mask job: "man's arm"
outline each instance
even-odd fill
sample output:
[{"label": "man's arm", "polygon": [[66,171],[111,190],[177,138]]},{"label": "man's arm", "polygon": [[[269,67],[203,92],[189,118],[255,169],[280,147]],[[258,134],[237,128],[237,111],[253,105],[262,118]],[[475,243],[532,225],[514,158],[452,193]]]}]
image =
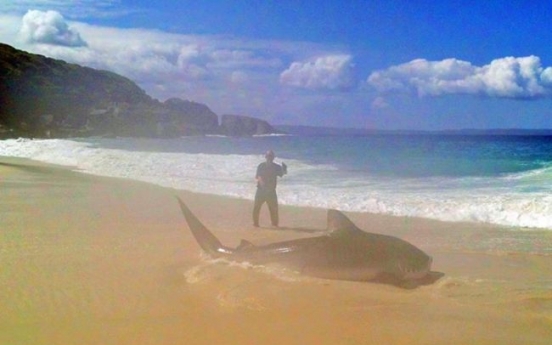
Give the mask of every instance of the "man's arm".
[{"label": "man's arm", "polygon": [[287,166],[283,161],[281,165],[282,166],[282,170],[281,168],[282,174],[279,176],[282,176],[286,174],[287,174]]},{"label": "man's arm", "polygon": [[261,170],[263,165],[262,163],[258,165],[256,173],[255,178],[257,182],[257,185],[262,187],[264,185],[264,181],[262,177]]}]

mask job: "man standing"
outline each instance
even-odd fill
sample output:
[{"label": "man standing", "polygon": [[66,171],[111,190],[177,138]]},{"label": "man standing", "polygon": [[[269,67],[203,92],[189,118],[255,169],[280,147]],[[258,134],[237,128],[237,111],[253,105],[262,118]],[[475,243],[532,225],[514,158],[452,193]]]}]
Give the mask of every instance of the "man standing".
[{"label": "man standing", "polygon": [[278,203],[276,191],[277,181],[277,176],[281,177],[287,173],[287,167],[283,162],[281,166],[273,162],[275,157],[274,151],[269,150],[265,155],[266,161],[260,164],[257,168],[256,176],[257,184],[257,190],[255,195],[255,199],[253,213],[253,222],[255,227],[259,227],[259,216],[261,207],[264,202],[266,202],[269,209],[272,226],[277,227],[279,222],[278,211]]}]

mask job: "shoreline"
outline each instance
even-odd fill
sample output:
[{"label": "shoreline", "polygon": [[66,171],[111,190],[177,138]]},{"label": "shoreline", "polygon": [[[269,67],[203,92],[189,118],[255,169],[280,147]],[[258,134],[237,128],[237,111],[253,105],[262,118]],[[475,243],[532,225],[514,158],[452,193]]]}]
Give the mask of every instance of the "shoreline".
[{"label": "shoreline", "polygon": [[[515,227],[526,230],[543,229],[552,230],[546,181],[546,168],[533,166],[524,171],[495,175],[490,168],[483,169],[481,177],[474,180],[470,174],[461,174],[457,178],[446,174],[433,177],[432,163],[425,168],[427,176],[420,179],[413,174],[414,179],[392,173],[400,164],[385,174],[385,168],[379,173],[362,173],[366,169],[371,170],[366,161],[359,170],[353,166],[335,171],[331,167],[340,160],[322,156],[326,142],[317,142],[316,156],[314,162],[325,163],[321,165],[311,164],[301,158],[294,162],[292,151],[288,156],[294,168],[279,189],[279,198],[282,204],[317,207],[329,207],[351,212],[369,212],[440,220],[446,222],[465,222],[497,224],[506,228]],[[256,166],[261,158],[256,156],[249,146],[263,145],[264,140],[246,140],[235,149],[229,150],[225,148],[232,144],[233,140],[198,137],[191,137],[174,140],[159,140],[134,138],[65,140],[30,140],[6,142],[1,146],[4,154],[25,157],[67,166],[73,165],[88,173],[103,176],[120,177],[153,183],[161,186],[204,193],[247,199],[252,199],[252,167]],[[215,145],[218,151],[239,154],[217,154],[195,155],[203,145]],[[290,145],[298,145],[298,155],[304,138],[290,141]],[[277,140],[275,144],[285,151],[285,141]],[[444,162],[440,162],[449,168],[434,167],[439,170],[451,168]],[[476,169],[477,164],[473,163],[467,170]],[[412,143],[423,150],[423,143]],[[345,142],[339,141],[340,150]],[[403,137],[402,145],[406,144]]]},{"label": "shoreline", "polygon": [[[485,233],[490,234],[479,239],[488,241],[495,237],[508,237],[525,242],[525,248],[507,247],[503,250],[483,246],[490,254],[515,254],[519,252],[538,255],[552,255],[552,230],[533,227],[510,226],[499,224],[476,222],[460,221],[456,222],[415,216],[400,216],[367,212],[341,211],[348,215],[360,228],[370,232],[378,232],[399,237],[408,235],[408,223],[414,228],[426,227],[435,231],[431,234],[438,237],[446,237],[460,231],[470,233],[471,235]],[[42,162],[26,158],[0,156],[0,168],[4,166],[17,165],[37,170],[50,168],[67,173],[94,178],[119,181],[126,183],[135,183],[170,192],[174,195],[183,195],[190,198],[193,206],[193,198],[199,198],[205,202],[218,199],[242,205],[240,212],[250,213],[253,204],[254,186],[251,187],[251,199],[191,191],[162,186],[150,182],[133,180],[121,177],[113,177],[78,171],[72,167]],[[280,230],[289,230],[298,232],[313,233],[325,231],[326,213],[327,209],[315,206],[303,206],[280,204],[280,212],[283,223]],[[532,246],[529,242],[539,241],[540,235],[550,241],[551,247],[545,252],[534,252],[526,250]],[[270,229],[266,204],[261,212],[261,219],[266,225],[265,229]],[[467,250],[460,246],[458,238],[455,244],[448,243],[449,246],[455,246],[457,250]],[[286,224],[286,215],[290,215],[297,222],[290,224]],[[247,222],[242,219],[247,225],[242,223],[242,227],[253,229]],[[313,215],[306,217],[303,210],[307,210]]]},{"label": "shoreline", "polygon": [[[552,246],[552,236],[546,232],[514,231],[486,224],[452,223],[424,219],[346,212],[362,230],[393,235],[411,242],[434,257],[434,270],[446,275],[434,284],[406,291],[389,285],[316,279],[263,267],[248,267],[210,260],[204,256],[187,228],[173,195],[181,197],[199,218],[225,245],[236,246],[242,238],[260,244],[316,235],[325,230],[326,210],[281,205],[281,230],[254,229],[251,220],[252,201],[176,190],[136,181],[91,175],[26,159],[0,157],[0,176],[4,197],[0,201],[0,214],[3,226],[0,241],[0,290],[7,292],[0,299],[4,312],[0,317],[0,343],[19,344],[114,344],[311,343],[466,344],[524,343],[545,344],[552,336],[552,258],[547,252]],[[263,207],[260,224],[268,224],[268,215]]]}]

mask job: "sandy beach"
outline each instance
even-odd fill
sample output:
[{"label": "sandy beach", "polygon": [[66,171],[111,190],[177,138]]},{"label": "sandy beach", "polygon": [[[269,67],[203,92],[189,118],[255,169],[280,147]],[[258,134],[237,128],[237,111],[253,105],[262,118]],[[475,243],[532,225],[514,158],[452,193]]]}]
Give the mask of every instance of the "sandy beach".
[{"label": "sandy beach", "polygon": [[[513,231],[507,228],[468,223],[448,223],[423,219],[348,213],[351,219],[363,230],[398,236],[420,247],[434,258],[433,270],[445,274],[436,283],[409,291],[389,285],[316,279],[270,267],[255,267],[210,260],[204,255],[190,233],[174,197],[180,196],[225,245],[236,246],[243,237],[256,245],[324,233],[327,210],[281,206],[281,229],[253,228],[251,221],[252,201],[192,193],[125,180],[88,175],[23,159],[0,157],[0,344],[18,345],[23,344],[267,344],[549,344],[552,338],[552,237],[552,231]],[[263,208],[261,222],[268,225],[267,212]]]}]

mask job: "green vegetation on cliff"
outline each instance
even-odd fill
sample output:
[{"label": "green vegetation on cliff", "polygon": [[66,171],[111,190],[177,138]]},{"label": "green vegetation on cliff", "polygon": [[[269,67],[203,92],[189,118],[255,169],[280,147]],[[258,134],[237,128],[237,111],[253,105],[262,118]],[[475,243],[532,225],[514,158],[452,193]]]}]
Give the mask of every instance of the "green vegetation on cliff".
[{"label": "green vegetation on cliff", "polygon": [[83,130],[92,109],[113,104],[130,104],[151,103],[152,99],[131,80],[107,71],[100,71],[53,59],[20,51],[0,43],[0,121],[3,125],[16,131],[28,131],[36,135],[44,129],[50,127],[70,131]]},{"label": "green vegetation on cliff", "polygon": [[[150,97],[131,80],[111,72],[93,69],[21,51],[4,44],[0,44],[0,124],[15,135],[42,136],[48,135],[57,136],[114,135],[139,136],[156,136],[200,134],[216,131],[218,123],[217,116],[205,106],[190,101],[180,101],[180,107],[168,107]],[[194,105],[193,109],[186,108],[190,103]]]}]

